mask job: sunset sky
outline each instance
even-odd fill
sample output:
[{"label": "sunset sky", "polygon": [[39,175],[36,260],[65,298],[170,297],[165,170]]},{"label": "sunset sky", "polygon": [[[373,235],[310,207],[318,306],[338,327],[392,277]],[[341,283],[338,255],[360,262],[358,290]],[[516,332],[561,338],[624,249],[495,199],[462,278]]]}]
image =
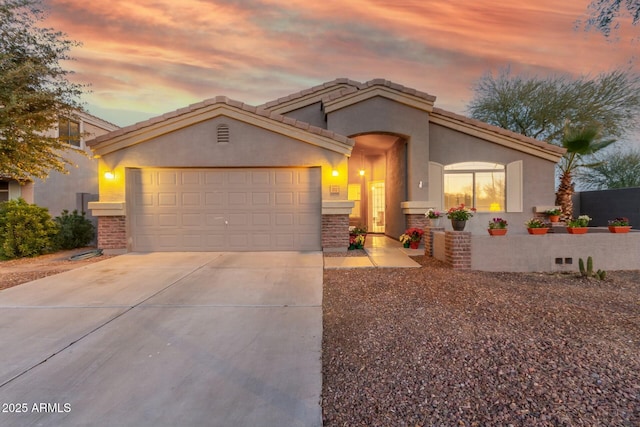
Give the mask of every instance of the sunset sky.
[{"label": "sunset sky", "polygon": [[66,66],[75,71],[74,81],[91,84],[91,92],[83,98],[92,114],[123,126],[218,95],[255,105],[340,77],[347,77],[361,82],[381,77],[437,96],[436,106],[464,115],[472,95],[471,86],[483,73],[508,65],[515,71],[543,76],[562,73],[594,75],[618,67],[629,67],[638,72],[638,42],[622,33],[619,42],[609,42],[600,34],[575,29],[576,20],[585,18],[589,0],[457,0],[320,0],[45,0],[49,13],[46,24],[67,34],[70,39],[83,43],[71,53],[77,59]]}]

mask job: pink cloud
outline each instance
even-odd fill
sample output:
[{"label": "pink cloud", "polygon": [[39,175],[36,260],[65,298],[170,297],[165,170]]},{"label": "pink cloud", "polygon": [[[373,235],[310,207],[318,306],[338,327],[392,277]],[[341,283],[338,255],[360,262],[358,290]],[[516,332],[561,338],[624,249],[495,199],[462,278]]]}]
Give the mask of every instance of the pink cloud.
[{"label": "pink cloud", "polygon": [[48,24],[84,44],[72,53],[78,60],[70,63],[80,81],[91,83],[93,92],[86,97],[89,103],[109,108],[135,109],[159,114],[214,95],[225,95],[250,103],[260,103],[339,77],[349,77],[359,80],[381,77],[437,95],[440,106],[462,113],[471,96],[470,87],[484,72],[507,64],[532,73],[597,73],[626,63],[632,55],[631,45],[622,43],[613,46],[598,35],[574,31],[574,21],[585,14],[588,0],[557,1],[553,0],[501,2],[483,0],[456,2],[434,0],[392,1],[360,0],[341,1],[275,0],[219,1],[185,0],[178,2],[171,0],[107,1],[49,0],[51,13]]}]

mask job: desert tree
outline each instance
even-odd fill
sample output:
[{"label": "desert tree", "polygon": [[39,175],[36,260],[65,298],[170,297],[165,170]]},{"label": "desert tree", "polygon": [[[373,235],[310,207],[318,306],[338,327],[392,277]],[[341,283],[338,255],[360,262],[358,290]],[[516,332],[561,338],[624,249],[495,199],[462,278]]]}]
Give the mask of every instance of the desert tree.
[{"label": "desert tree", "polygon": [[596,190],[625,188],[634,187],[640,187],[640,150],[636,149],[622,149],[618,148],[613,150],[606,150],[593,156],[592,161],[594,164],[589,168],[584,169],[579,172],[577,179],[583,188]]},{"label": "desert tree", "polygon": [[603,137],[621,138],[638,126],[637,116],[640,112],[640,75],[622,69],[618,69],[592,77],[584,76],[573,78],[567,75],[557,75],[544,78],[532,76],[513,74],[510,67],[502,68],[496,76],[491,72],[485,73],[473,86],[474,95],[468,106],[468,111],[473,118],[534,138],[561,145],[567,122],[577,128],[597,123]]},{"label": "desert tree", "polygon": [[42,25],[45,17],[40,0],[0,0],[0,175],[21,180],[33,177],[44,178],[53,170],[64,172],[67,162],[64,157],[64,151],[72,149],[50,133],[51,129],[55,129],[60,117],[69,117],[82,108],[79,101],[84,86],[68,81],[71,72],[62,67],[62,62],[71,59],[68,52],[79,43],[67,39],[65,34]]},{"label": "desert tree", "polygon": [[588,19],[583,23],[586,30],[594,29],[601,32],[605,37],[609,37],[619,29],[621,21],[625,19],[630,19],[632,25],[637,25],[640,21],[640,1],[636,0],[592,0],[588,7]]},{"label": "desert tree", "polygon": [[561,207],[562,215],[567,218],[573,218],[573,206],[572,197],[575,191],[574,175],[576,171],[590,168],[596,166],[592,159],[594,154],[614,143],[615,139],[602,139],[600,136],[600,130],[598,126],[593,124],[582,127],[578,127],[567,125],[562,137],[562,145],[567,151],[559,163],[560,179],[559,185],[556,194],[556,199],[555,203]]}]

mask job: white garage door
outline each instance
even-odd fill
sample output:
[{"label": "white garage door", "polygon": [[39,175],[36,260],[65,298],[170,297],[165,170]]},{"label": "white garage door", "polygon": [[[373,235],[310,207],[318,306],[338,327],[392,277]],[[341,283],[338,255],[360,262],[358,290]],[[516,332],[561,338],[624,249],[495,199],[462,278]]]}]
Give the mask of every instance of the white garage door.
[{"label": "white garage door", "polygon": [[129,234],[132,239],[132,251],[259,251],[282,250],[321,250],[321,168],[239,168],[235,169],[128,169],[127,174],[127,200],[129,224]]}]

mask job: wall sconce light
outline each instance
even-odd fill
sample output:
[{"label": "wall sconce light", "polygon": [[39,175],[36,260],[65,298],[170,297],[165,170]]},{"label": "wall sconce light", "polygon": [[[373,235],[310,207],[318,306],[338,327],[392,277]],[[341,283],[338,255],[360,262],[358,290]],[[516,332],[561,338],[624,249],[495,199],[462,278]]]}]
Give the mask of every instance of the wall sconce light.
[{"label": "wall sconce light", "polygon": [[365,174],[365,170],[364,169],[360,169],[359,171],[359,175],[362,176],[366,175]]},{"label": "wall sconce light", "polygon": [[332,176],[334,177],[338,177],[339,175],[339,174],[338,170],[334,170],[336,169],[332,170]]},{"label": "wall sconce light", "polygon": [[104,174],[105,179],[112,180],[116,177],[115,176],[114,172],[110,171],[106,171]]}]

